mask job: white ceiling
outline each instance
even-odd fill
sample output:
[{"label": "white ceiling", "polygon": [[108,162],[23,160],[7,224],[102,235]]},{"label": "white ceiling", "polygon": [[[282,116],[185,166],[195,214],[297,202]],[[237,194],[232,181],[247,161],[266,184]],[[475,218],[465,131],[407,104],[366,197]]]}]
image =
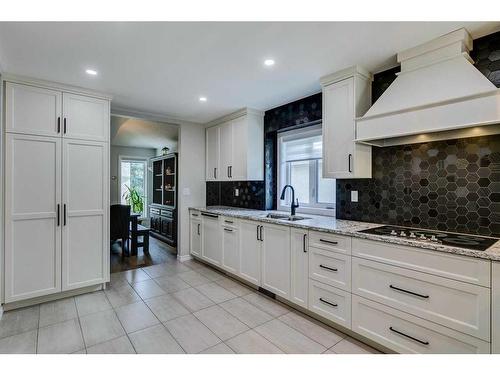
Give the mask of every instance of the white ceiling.
[{"label": "white ceiling", "polygon": [[178,127],[173,125],[162,123],[118,116],[111,116],[111,128],[110,133],[111,145],[116,146],[122,146],[160,149],[164,147],[169,147],[171,151],[177,150],[178,134]]},{"label": "white ceiling", "polygon": [[[319,77],[354,64],[360,64],[369,70],[376,72],[395,64],[395,53],[464,26],[476,37],[500,30],[500,23],[482,22],[420,22],[331,22],[299,23],[295,22],[237,23],[176,23],[172,22],[142,23],[53,23],[16,23],[2,22],[0,26],[0,64],[6,72],[80,86],[113,94],[115,107],[125,107],[195,122],[206,122],[246,106],[264,110],[319,91]],[[263,60],[269,57],[276,59],[276,65],[271,68],[263,67]],[[90,77],[83,72],[87,68],[95,68],[99,73],[97,77]],[[202,95],[208,98],[207,103],[200,103],[197,98]]]}]

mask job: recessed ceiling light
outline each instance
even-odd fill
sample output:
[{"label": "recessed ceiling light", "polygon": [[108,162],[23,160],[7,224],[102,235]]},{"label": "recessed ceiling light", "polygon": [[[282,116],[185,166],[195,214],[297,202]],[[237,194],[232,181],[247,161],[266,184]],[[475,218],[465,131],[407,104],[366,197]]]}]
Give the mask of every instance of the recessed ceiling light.
[{"label": "recessed ceiling light", "polygon": [[203,96],[201,96],[200,98],[199,96],[199,101],[202,102],[207,102],[207,98]]},{"label": "recessed ceiling light", "polygon": [[275,63],[276,62],[272,59],[267,59],[264,61],[264,65],[267,66],[273,66]]},{"label": "recessed ceiling light", "polygon": [[94,76],[98,74],[99,73],[95,70],[91,69],[86,69],[86,71],[85,71],[88,75],[92,75]]}]

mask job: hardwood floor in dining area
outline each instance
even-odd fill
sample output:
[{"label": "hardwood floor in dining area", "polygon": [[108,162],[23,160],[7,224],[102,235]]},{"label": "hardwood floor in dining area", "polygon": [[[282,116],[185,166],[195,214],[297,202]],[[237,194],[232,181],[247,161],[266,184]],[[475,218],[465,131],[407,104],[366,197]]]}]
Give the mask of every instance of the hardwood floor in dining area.
[{"label": "hardwood floor in dining area", "polygon": [[110,263],[111,273],[120,272],[149,266],[168,262],[176,259],[176,249],[161,241],[151,236],[150,235],[149,254],[145,254],[139,247],[137,256],[124,256],[122,253],[121,241],[117,241],[111,245]]}]

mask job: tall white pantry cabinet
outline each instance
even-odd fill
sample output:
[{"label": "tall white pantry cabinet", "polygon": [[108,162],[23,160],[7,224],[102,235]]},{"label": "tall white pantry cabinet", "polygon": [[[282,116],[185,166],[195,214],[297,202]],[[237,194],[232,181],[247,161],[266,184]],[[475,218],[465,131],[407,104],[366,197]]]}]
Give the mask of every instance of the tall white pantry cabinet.
[{"label": "tall white pantry cabinet", "polygon": [[4,271],[4,303],[12,303],[72,290],[99,285],[109,281],[109,144],[110,98],[96,93],[84,92],[63,86],[7,78],[4,82],[4,137],[5,141],[4,168],[5,213]]}]

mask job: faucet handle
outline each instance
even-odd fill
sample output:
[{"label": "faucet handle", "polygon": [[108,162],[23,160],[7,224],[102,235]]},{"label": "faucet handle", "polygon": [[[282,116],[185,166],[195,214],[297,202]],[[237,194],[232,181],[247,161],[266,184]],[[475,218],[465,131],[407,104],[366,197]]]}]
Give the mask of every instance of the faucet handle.
[{"label": "faucet handle", "polygon": [[295,207],[299,207],[299,203],[298,198],[296,198],[296,202]]}]

